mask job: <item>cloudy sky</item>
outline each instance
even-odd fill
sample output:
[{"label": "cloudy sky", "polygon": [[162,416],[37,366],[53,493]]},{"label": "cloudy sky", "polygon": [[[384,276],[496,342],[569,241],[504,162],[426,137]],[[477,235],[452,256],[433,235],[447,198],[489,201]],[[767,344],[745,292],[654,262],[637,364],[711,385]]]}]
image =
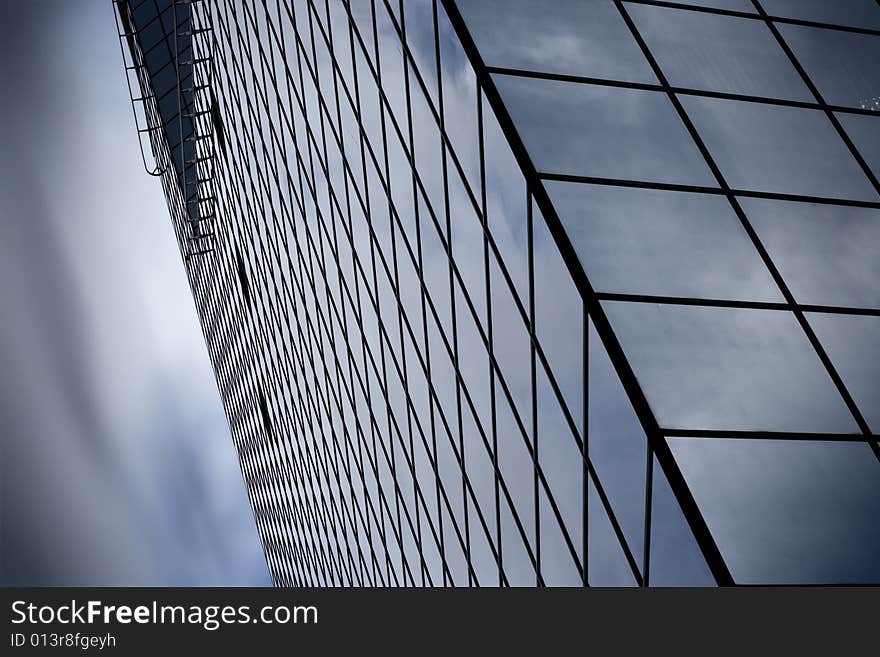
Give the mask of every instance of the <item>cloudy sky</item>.
[{"label": "cloudy sky", "polygon": [[4,91],[0,106],[0,275],[0,443],[2,470],[2,523],[0,529],[0,585],[267,585],[271,583],[158,180],[143,172],[110,0],[32,0],[0,4],[0,82]]}]

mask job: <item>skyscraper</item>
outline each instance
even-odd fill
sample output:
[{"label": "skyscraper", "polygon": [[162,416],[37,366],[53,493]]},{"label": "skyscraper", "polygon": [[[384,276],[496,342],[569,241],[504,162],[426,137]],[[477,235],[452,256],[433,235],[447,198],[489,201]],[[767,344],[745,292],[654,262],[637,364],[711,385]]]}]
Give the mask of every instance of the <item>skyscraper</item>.
[{"label": "skyscraper", "polygon": [[880,5],[874,0],[704,0],[680,3],[627,0],[114,0],[147,169],[161,177],[272,575],[280,585],[606,585],[851,584],[880,582],[880,258],[880,67]]}]

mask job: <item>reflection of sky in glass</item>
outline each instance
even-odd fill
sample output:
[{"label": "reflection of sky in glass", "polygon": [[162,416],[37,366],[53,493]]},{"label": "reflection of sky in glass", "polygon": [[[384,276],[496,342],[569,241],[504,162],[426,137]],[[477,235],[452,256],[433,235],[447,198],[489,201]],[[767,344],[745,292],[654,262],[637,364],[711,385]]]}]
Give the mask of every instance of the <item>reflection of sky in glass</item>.
[{"label": "reflection of sky in glass", "polygon": [[593,286],[600,292],[610,292],[708,298],[730,298],[755,301],[781,301],[782,297],[727,200],[721,196],[567,183],[548,182],[546,186],[569,237]]},{"label": "reflection of sky in glass", "polygon": [[[824,99],[829,104],[860,108],[867,99],[880,95],[880,73],[876,64],[880,59],[880,36],[859,34],[842,31],[792,25],[780,25],[780,31]],[[880,15],[880,6],[875,6],[876,11]]]},{"label": "reflection of sky in glass", "polygon": [[697,185],[712,184],[713,178],[667,96],[663,93],[506,76],[493,77],[538,170],[543,172]]},{"label": "reflection of sky in glass", "polygon": [[537,3],[532,0],[470,0],[458,4],[485,62],[489,66],[601,78],[619,79],[634,82],[657,82],[648,64],[614,5],[606,0],[585,0],[577,3],[564,0],[547,0]]},{"label": "reflection of sky in glass", "polygon": [[875,209],[775,201],[762,199],[739,199],[763,243],[797,301],[806,304],[832,305],[880,308],[880,261],[877,257],[877,245],[880,241],[880,210]]},{"label": "reflection of sky in glass", "polygon": [[657,305],[638,303],[604,302],[605,309],[661,426],[665,428],[851,432],[857,430],[854,421],[793,315],[782,311]]},{"label": "reflection of sky in glass", "polygon": [[880,317],[836,314],[826,314],[810,313],[807,318],[816,332],[860,410],[874,433],[880,433],[880,356]]},{"label": "reflection of sky in glass", "polygon": [[[849,136],[873,173],[875,177],[880,178],[880,116],[854,115],[836,114]],[[876,97],[873,102],[880,102],[880,91],[878,91]],[[880,106],[874,108],[880,109]]]},{"label": "reflection of sky in glass", "polygon": [[761,4],[769,15],[840,25],[880,29],[880,8],[874,0],[791,0],[761,0]]},{"label": "reflection of sky in glass", "polygon": [[837,583],[880,582],[880,469],[867,444],[794,441],[668,438],[669,443],[724,558],[737,583]]},{"label": "reflection of sky in glass", "polygon": [[810,101],[813,97],[765,24],[755,20],[646,5],[632,5],[628,9],[670,84],[675,86],[722,92]]},{"label": "reflection of sky in glass", "polygon": [[847,199],[878,201],[878,195],[823,113],[818,111],[737,101],[690,97],[682,99],[686,109],[697,127],[730,186],[735,189]]}]

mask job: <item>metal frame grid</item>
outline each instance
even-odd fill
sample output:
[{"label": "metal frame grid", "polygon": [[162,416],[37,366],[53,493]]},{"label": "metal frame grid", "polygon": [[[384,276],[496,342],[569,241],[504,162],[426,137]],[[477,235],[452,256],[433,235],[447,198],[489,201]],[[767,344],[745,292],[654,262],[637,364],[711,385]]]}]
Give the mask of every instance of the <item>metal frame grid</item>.
[{"label": "metal frame grid", "polygon": [[[731,190],[678,98],[691,95],[822,109],[878,192],[878,181],[838,121],[835,113],[877,114],[874,110],[828,106],[774,26],[789,23],[876,34],[869,31],[768,16],[755,0],[756,15],[664,2],[613,1],[660,83],[649,85],[487,67],[453,0],[273,1],[208,0],[212,21],[210,134],[215,136],[218,227],[214,252],[186,264],[271,573],[278,585],[591,585],[604,580],[592,566],[596,532],[605,532],[627,575],[614,583],[646,586],[651,582],[652,502],[657,459],[717,584],[735,583],[664,438],[670,436],[865,440],[880,458],[875,437],[803,313],[813,311],[878,315],[880,310],[798,305],[737,199],[750,196],[880,208],[878,203]],[[687,430],[659,426],[601,304],[607,300],[780,310],[793,313],[857,422],[862,436]],[[707,193],[726,197],[786,300],[780,304],[597,293],[588,281],[543,183],[557,180]],[[575,178],[537,171],[494,82],[499,73],[666,93],[718,182],[711,188],[656,184],[649,181]],[[633,3],[751,18],[765,22],[815,97],[811,104],[672,87],[626,10]],[[589,451],[590,363],[595,358],[609,358],[644,432],[644,497],[638,537],[626,528]],[[567,309],[576,320],[575,386],[557,357],[535,283],[555,259],[578,300]],[[173,214],[187,216],[178,188],[164,180]],[[512,192],[499,188],[499,171],[513,172]],[[559,467],[566,469],[577,490],[560,486]],[[535,255],[547,230],[555,249]],[[450,79],[450,70],[463,64],[466,81]]]}]

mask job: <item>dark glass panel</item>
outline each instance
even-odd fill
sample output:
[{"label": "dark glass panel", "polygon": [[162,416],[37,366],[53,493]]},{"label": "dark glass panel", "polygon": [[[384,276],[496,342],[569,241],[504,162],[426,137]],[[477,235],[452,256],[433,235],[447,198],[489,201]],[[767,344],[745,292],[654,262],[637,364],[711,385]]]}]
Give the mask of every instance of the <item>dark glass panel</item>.
[{"label": "dark glass panel", "polygon": [[761,0],[761,4],[768,14],[775,17],[781,17],[857,27],[880,29],[880,8],[874,0]]},{"label": "dark glass panel", "polygon": [[636,561],[641,565],[643,557],[646,487],[647,441],[641,425],[600,340],[591,322],[589,338],[589,385],[588,389],[589,411],[588,452],[596,474],[601,483]]},{"label": "dark glass panel", "polygon": [[880,243],[880,210],[821,204],[809,204],[758,199],[740,199],[743,208],[798,303],[811,304],[880,308],[880,261],[877,257],[876,245]]},{"label": "dark glass panel", "polygon": [[457,3],[485,63],[490,66],[582,76],[617,79],[635,82],[657,82],[637,44],[613,3],[606,0],[587,0],[579,2],[552,0],[536,3],[530,0],[470,0]]},{"label": "dark glass panel", "polygon": [[593,286],[597,291],[706,298],[723,298],[762,301],[781,301],[782,297],[727,200],[720,196],[582,184],[547,182],[546,186],[568,235]]},{"label": "dark glass panel", "polygon": [[633,4],[628,9],[667,79],[671,85],[712,91],[808,101],[813,100],[811,94],[764,22],[749,19],[646,5]]},{"label": "dark glass panel", "polygon": [[713,587],[716,583],[665,475],[655,456],[653,462],[649,586],[688,586]]},{"label": "dark glass panel", "polygon": [[626,89],[575,83],[497,75],[494,79],[536,167],[542,172],[711,186],[714,181],[704,161],[665,94],[661,92]]},{"label": "dark glass panel", "polygon": [[861,412],[873,432],[880,434],[880,317],[836,314],[825,314],[809,313],[808,319]]},{"label": "dark glass panel", "polygon": [[[837,116],[858,151],[876,178],[880,178],[880,113],[876,116],[845,114],[840,113]],[[874,101],[874,109],[880,110],[880,89]]]},{"label": "dark glass panel", "polygon": [[878,195],[822,111],[737,101],[691,97],[685,97],[682,101],[730,186],[735,189],[861,200],[877,201]]},{"label": "dark glass panel", "polygon": [[667,428],[796,431],[856,432],[857,426],[794,316],[784,311],[612,302],[603,302],[604,307],[660,425]]},{"label": "dark glass panel", "polygon": [[825,101],[830,104],[865,108],[870,101],[880,95],[880,74],[877,64],[880,59],[880,36],[868,35],[835,30],[791,25],[779,25],[780,31]]},{"label": "dark glass panel", "polygon": [[867,444],[841,442],[671,438],[667,440],[735,581],[741,584],[813,584],[880,583],[880,465]]}]

